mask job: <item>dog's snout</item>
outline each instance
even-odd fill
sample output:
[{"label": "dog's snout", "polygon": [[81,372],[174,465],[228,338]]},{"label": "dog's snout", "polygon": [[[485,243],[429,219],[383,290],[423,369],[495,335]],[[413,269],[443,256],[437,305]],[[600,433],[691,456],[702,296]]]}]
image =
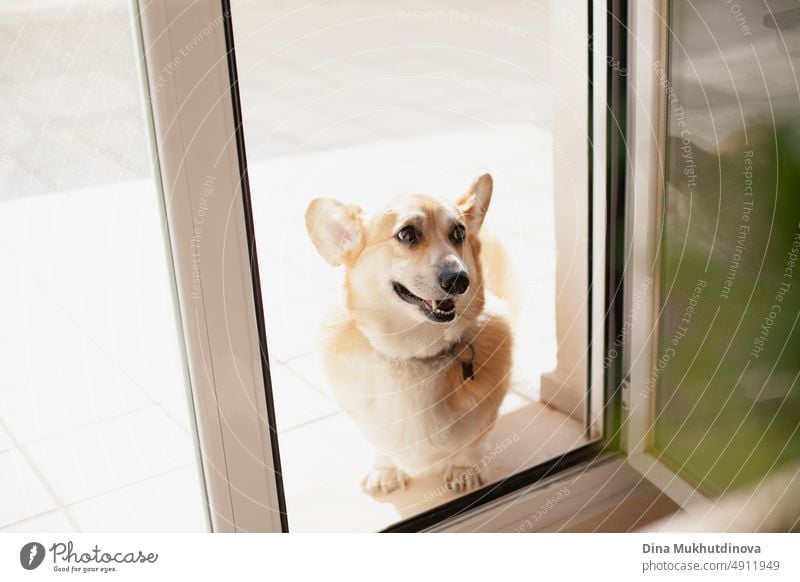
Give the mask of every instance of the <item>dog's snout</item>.
[{"label": "dog's snout", "polygon": [[455,271],[446,271],[441,274],[439,280],[440,285],[448,294],[455,295],[463,294],[468,288],[470,283],[468,275],[465,271],[461,270]]}]

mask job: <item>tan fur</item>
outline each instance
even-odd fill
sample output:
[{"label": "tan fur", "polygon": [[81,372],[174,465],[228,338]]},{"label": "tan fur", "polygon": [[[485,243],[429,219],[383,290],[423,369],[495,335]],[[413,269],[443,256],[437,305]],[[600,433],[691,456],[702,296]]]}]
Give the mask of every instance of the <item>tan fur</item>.
[{"label": "tan fur", "polygon": [[[512,334],[501,302],[492,294],[507,295],[511,290],[507,259],[495,241],[485,247],[491,251],[492,276],[484,278],[484,255],[480,230],[492,191],[491,177],[484,175],[454,205],[426,196],[403,197],[383,212],[363,223],[359,209],[323,198],[313,201],[307,213],[307,224],[312,241],[327,261],[345,265],[344,306],[327,321],[323,340],[325,370],[343,409],[350,415],[377,449],[375,466],[362,483],[369,493],[388,492],[407,483],[408,475],[424,471],[442,471],[447,485],[458,492],[474,488],[487,480],[476,468],[481,455],[481,442],[497,418],[498,409],[508,389],[512,362]],[[391,287],[396,279],[420,297],[438,300],[433,283],[437,264],[460,264],[469,273],[470,287],[455,299],[456,320],[444,323],[430,321],[417,306],[402,301]],[[474,380],[464,381],[461,365],[442,352],[463,341],[471,342],[474,353]],[[401,245],[394,236],[399,228],[410,220],[421,229],[424,238],[414,246]],[[467,224],[467,239],[460,245],[447,238],[453,224]]]}]

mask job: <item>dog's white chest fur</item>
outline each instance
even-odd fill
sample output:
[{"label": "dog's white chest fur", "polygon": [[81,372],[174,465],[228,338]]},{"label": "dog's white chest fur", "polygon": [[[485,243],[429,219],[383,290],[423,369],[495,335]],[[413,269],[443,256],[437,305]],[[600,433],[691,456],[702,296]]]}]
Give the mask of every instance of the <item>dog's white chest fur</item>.
[{"label": "dog's white chest fur", "polygon": [[353,370],[343,370],[338,366],[338,373],[333,375],[335,393],[341,405],[356,421],[381,454],[390,457],[398,467],[410,473],[427,469],[453,453],[468,435],[462,434],[470,424],[453,417],[443,403],[443,372],[446,361],[395,360],[373,352],[367,354],[352,354],[349,363]]}]

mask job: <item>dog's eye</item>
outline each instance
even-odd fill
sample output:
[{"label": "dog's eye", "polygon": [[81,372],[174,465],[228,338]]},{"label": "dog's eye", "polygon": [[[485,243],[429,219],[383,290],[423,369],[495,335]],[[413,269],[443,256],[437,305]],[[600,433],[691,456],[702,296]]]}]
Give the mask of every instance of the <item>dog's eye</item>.
[{"label": "dog's eye", "polygon": [[421,239],[421,233],[416,227],[412,226],[406,226],[399,230],[395,235],[397,239],[401,242],[405,244],[412,245],[418,243]]},{"label": "dog's eye", "polygon": [[450,235],[450,238],[453,243],[460,244],[465,240],[466,236],[466,231],[464,225],[456,225]]}]

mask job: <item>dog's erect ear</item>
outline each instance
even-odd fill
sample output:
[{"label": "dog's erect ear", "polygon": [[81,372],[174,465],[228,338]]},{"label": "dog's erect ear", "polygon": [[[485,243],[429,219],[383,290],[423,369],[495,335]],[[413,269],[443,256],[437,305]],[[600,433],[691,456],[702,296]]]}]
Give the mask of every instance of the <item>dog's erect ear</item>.
[{"label": "dog's erect ear", "polygon": [[467,222],[467,226],[472,232],[477,233],[480,229],[489,206],[491,199],[493,188],[493,180],[490,174],[486,173],[479,177],[465,194],[461,196],[457,202],[457,208]]},{"label": "dog's erect ear", "polygon": [[352,205],[347,205],[329,198],[316,198],[310,204],[305,215],[306,226],[310,237],[317,250],[327,262],[334,266],[350,263],[357,257],[364,245],[365,234],[360,207]]}]

